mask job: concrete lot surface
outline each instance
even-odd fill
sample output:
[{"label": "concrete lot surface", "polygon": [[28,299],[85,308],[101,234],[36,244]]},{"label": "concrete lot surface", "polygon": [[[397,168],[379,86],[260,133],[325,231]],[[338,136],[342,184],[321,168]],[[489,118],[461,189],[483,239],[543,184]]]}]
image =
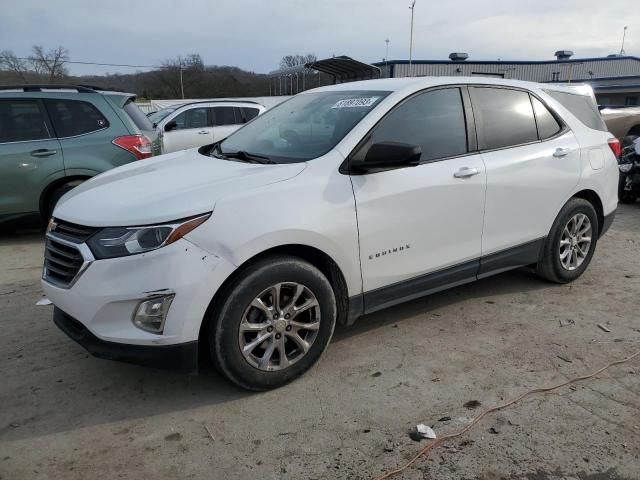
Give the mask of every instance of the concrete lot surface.
[{"label": "concrete lot surface", "polygon": [[[51,324],[51,307],[34,305],[43,296],[39,281],[43,243],[41,234],[3,234],[0,239],[0,476],[1,480],[30,479],[354,479],[371,478],[406,461],[427,442],[412,442],[407,433],[417,422],[431,425],[439,436],[459,430],[483,409],[533,388],[559,382],[640,350],[640,204],[620,207],[614,226],[599,244],[593,262],[584,276],[572,285],[558,286],[541,281],[526,270],[518,270],[428,297],[362,319],[352,328],[339,328],[321,362],[297,382],[275,391],[253,395],[231,386],[208,368],[193,378],[93,358]],[[512,407],[486,417],[468,434],[437,449],[397,478],[410,479],[634,480],[640,478],[640,357],[589,380],[548,394],[533,396]],[[471,399],[482,403],[478,409],[464,408]]]}]

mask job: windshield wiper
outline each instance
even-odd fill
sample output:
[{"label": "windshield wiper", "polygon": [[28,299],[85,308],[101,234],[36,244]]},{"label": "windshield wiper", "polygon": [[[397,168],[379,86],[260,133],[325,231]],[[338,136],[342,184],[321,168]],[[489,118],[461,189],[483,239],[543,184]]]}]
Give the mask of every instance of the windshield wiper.
[{"label": "windshield wiper", "polygon": [[240,150],[235,152],[223,153],[218,148],[218,152],[224,157],[229,158],[236,159],[250,163],[265,164],[275,164],[275,162],[268,157],[250,153]]}]

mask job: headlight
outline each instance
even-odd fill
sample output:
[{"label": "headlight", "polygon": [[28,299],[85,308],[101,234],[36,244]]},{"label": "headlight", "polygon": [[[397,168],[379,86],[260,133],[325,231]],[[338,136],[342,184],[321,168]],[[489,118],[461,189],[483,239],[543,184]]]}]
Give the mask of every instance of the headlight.
[{"label": "headlight", "polygon": [[619,163],[619,168],[620,172],[625,173],[627,173],[632,169],[633,165],[632,163],[621,163],[620,165]]},{"label": "headlight", "polygon": [[165,224],[137,227],[109,227],[101,230],[90,238],[87,242],[96,259],[105,259],[126,256],[151,251],[175,242],[207,220],[211,213],[196,217]]}]

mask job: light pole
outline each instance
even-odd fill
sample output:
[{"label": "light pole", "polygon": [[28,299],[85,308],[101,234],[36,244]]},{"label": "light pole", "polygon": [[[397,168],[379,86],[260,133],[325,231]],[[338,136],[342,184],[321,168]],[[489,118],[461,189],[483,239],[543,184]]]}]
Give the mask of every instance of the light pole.
[{"label": "light pole", "polygon": [[412,61],[412,55],[413,35],[414,13],[415,6],[416,0],[412,0],[411,6],[408,8],[411,10],[411,14],[410,37],[409,60],[409,77],[413,76]]},{"label": "light pole", "polygon": [[623,32],[622,43],[620,51],[620,56],[621,56],[625,55],[624,46],[625,41],[626,33],[628,27],[626,26],[624,26]]}]

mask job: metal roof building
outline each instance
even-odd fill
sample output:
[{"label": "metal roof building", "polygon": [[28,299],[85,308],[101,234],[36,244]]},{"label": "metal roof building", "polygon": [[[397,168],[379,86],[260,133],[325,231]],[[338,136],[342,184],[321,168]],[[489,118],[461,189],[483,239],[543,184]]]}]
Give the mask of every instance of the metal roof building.
[{"label": "metal roof building", "polygon": [[640,58],[632,56],[622,56],[614,55],[606,57],[575,59],[569,58],[574,54],[569,51],[557,51],[556,60],[540,61],[469,61],[465,53],[452,53],[449,60],[413,60],[410,65],[408,60],[389,60],[372,64],[381,68],[381,77],[434,76],[488,76],[541,82],[578,83],[586,83],[592,86],[601,105],[621,106],[628,105],[640,105]]}]

